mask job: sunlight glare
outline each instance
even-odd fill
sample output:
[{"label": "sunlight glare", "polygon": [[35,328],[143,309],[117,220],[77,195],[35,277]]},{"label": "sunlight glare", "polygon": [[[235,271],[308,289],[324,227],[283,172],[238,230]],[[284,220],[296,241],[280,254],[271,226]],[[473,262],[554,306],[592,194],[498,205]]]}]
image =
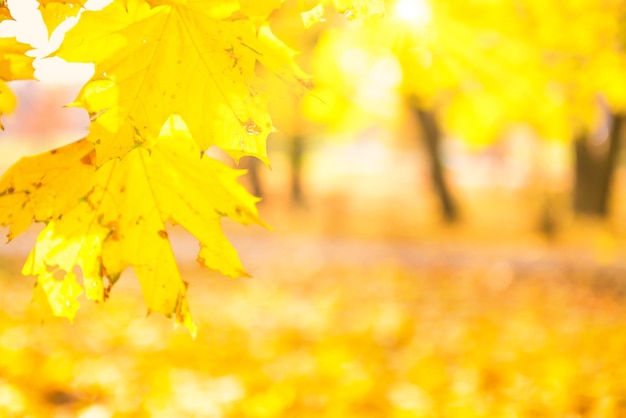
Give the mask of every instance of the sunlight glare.
[{"label": "sunlight glare", "polygon": [[370,61],[370,57],[366,49],[356,47],[358,48],[349,48],[342,53],[339,59],[339,64],[343,72],[354,77],[362,76],[365,72]]},{"label": "sunlight glare", "polygon": [[426,0],[398,0],[395,6],[395,14],[397,18],[404,21],[415,25],[419,28],[422,28],[428,25],[432,19],[432,12],[430,7]]}]

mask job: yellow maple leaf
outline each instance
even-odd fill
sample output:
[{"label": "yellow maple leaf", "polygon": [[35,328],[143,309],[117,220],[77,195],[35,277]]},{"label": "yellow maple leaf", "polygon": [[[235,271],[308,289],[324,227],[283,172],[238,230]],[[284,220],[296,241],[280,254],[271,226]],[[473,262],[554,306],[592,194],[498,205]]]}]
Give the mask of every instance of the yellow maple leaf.
[{"label": "yellow maple leaf", "polygon": [[54,150],[32,157],[23,158],[11,167],[0,179],[0,225],[12,225],[8,238],[12,239],[21,233],[33,222],[46,222],[60,217],[74,207],[79,199],[88,193],[95,170],[92,162],[95,154],[92,146],[88,141],[82,140]]},{"label": "yellow maple leaf", "polygon": [[[257,35],[256,23],[242,15],[234,13],[233,2],[216,2],[211,0],[175,1],[116,0],[101,11],[84,13],[76,27],[69,32],[58,55],[70,61],[94,62],[96,66],[94,78],[85,87],[78,100],[92,115],[93,121],[89,138],[96,146],[99,164],[123,155],[148,138],[156,136],[158,127],[172,114],[180,114],[202,150],[216,144],[236,159],[244,155],[255,156],[266,162],[266,137],[273,129],[267,109],[267,100],[261,92],[260,79],[254,71],[258,62],[273,68],[289,66],[290,57],[276,38]],[[286,62],[275,62],[277,55]]]},{"label": "yellow maple leaf", "polygon": [[77,16],[82,7],[84,7],[86,0],[39,0],[39,9],[42,15],[43,20],[47,28],[49,35],[58,27],[58,25],[68,18]]},{"label": "yellow maple leaf", "polygon": [[78,306],[74,272],[75,267],[81,267],[86,297],[96,301],[104,300],[112,286],[127,267],[133,268],[139,280],[149,310],[173,316],[194,334],[195,329],[186,300],[186,286],[179,273],[166,230],[166,222],[181,224],[201,242],[198,259],[201,264],[233,277],[247,276],[235,251],[222,232],[219,221],[225,216],[242,223],[262,223],[258,217],[254,199],[236,179],[242,172],[203,155],[179,115],[167,119],[158,137],[128,152],[123,158],[110,161],[96,169],[93,145],[85,139],[58,150],[23,159],[6,173],[0,181],[0,225],[12,224],[20,230],[31,220],[47,222],[24,266],[23,273],[38,276],[38,285],[46,295],[53,313],[72,319]]},{"label": "yellow maple leaf", "polygon": [[[33,58],[26,56],[25,53],[32,48],[27,45],[19,43],[13,38],[0,38],[0,115],[7,114],[14,110],[16,103],[16,98],[5,82],[13,80],[32,79],[34,71],[32,64]],[[0,118],[0,129],[3,129],[2,123]]]}]

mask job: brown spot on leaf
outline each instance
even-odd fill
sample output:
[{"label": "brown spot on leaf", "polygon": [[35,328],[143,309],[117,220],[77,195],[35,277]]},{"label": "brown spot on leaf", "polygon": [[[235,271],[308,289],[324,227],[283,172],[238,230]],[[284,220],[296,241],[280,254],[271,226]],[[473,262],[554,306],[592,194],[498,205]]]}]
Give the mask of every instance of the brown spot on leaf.
[{"label": "brown spot on leaf", "polygon": [[104,265],[101,263],[101,271],[103,279],[103,300],[106,301],[109,297],[113,286],[119,277],[119,275],[109,275]]},{"label": "brown spot on leaf", "polygon": [[262,129],[250,118],[246,121],[241,123],[244,128],[249,135],[258,135],[262,133]]},{"label": "brown spot on leaf", "polygon": [[[243,42],[241,42],[241,45],[247,48],[256,54],[260,56],[263,56],[263,54],[259,51],[250,46]],[[239,40],[242,41],[241,37],[238,37]]]},{"label": "brown spot on leaf", "polygon": [[117,241],[120,239],[119,230],[119,225],[117,221],[112,221],[108,223],[107,222],[106,226],[109,230],[109,234],[108,235],[112,240]]},{"label": "brown spot on leaf", "polygon": [[81,163],[85,164],[86,165],[94,165],[96,160],[96,152],[95,150],[91,150],[90,152],[83,157],[81,159]]},{"label": "brown spot on leaf", "polygon": [[168,238],[168,235],[166,231],[164,230],[160,230],[159,229],[158,234],[161,238],[166,239]]},{"label": "brown spot on leaf", "polygon": [[299,83],[306,89],[308,90],[312,90],[314,87],[314,83],[312,79],[298,79]]},{"label": "brown spot on leaf", "polygon": [[176,317],[178,321],[183,322],[184,320],[184,312],[183,308],[184,308],[185,297],[184,293],[179,293],[177,296],[175,311]]}]

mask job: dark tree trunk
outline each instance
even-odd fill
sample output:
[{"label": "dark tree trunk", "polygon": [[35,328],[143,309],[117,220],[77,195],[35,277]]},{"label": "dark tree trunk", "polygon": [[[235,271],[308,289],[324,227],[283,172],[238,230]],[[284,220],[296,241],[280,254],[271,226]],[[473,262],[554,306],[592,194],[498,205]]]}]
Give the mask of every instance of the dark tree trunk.
[{"label": "dark tree trunk", "polygon": [[546,194],[541,203],[538,227],[540,233],[550,242],[555,240],[559,231],[559,214],[557,208],[557,204],[555,196],[550,194]]},{"label": "dark tree trunk", "polygon": [[241,167],[248,170],[247,177],[249,181],[250,193],[260,198],[264,197],[264,194],[260,179],[259,172],[259,167],[262,163],[261,160],[254,157],[246,157],[242,162]]},{"label": "dark tree trunk", "polygon": [[[290,181],[290,187],[291,199],[294,204],[301,206],[305,204],[305,200],[302,183],[302,171],[305,148],[305,137],[301,136],[293,136],[290,141],[289,160],[291,166]],[[245,157],[241,162],[241,167],[249,171],[246,176],[250,193],[258,197],[264,197],[264,192],[259,173],[262,163],[259,159],[251,157]]]},{"label": "dark tree trunk", "polygon": [[297,135],[292,137],[290,154],[291,170],[291,197],[294,204],[301,206],[305,204],[302,183],[302,173],[303,159],[305,148],[305,141],[303,136]]},{"label": "dark tree trunk", "polygon": [[424,145],[425,144],[430,167],[431,180],[436,194],[439,200],[443,217],[446,223],[453,223],[457,221],[459,217],[458,208],[455,200],[452,195],[446,182],[443,170],[441,151],[441,143],[442,135],[438,124],[433,113],[419,108],[415,107],[415,111],[423,132]]},{"label": "dark tree trunk", "polygon": [[576,214],[589,215],[605,218],[608,214],[608,206],[610,198],[610,187],[615,169],[620,145],[620,132],[624,116],[616,115],[612,119],[608,136],[608,144],[593,145],[586,136],[582,135],[575,140],[575,174],[574,197],[574,210]]}]

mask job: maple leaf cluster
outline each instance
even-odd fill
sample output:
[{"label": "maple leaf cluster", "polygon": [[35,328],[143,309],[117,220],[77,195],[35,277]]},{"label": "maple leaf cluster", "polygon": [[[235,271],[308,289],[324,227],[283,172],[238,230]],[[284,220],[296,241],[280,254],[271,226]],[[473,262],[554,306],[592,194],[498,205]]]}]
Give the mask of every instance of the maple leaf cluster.
[{"label": "maple leaf cluster", "polygon": [[[272,34],[267,18],[283,2],[274,0],[258,2],[234,0],[114,0],[100,10],[85,9],[87,1],[40,0],[40,12],[50,32],[68,16],[78,17],[78,23],[68,32],[55,55],[71,62],[94,63],[94,72],[73,105],[85,108],[92,118],[87,138],[18,162],[0,179],[0,225],[10,225],[9,241],[34,222],[46,223],[22,271],[37,276],[37,292],[43,293],[55,315],[73,318],[79,306],[77,298],[84,292],[88,300],[104,301],[124,270],[131,266],[139,279],[148,309],[173,317],[195,334],[195,328],[186,299],[186,285],[178,270],[165,224],[180,224],[200,241],[199,263],[234,278],[247,275],[240,260],[221,230],[220,221],[224,216],[241,223],[261,223],[255,205],[258,199],[248,194],[236,179],[243,173],[203,154],[209,147],[218,146],[236,161],[243,156],[253,156],[267,163],[266,140],[273,127],[268,110],[267,73],[292,85],[296,90],[308,86],[307,77],[293,61],[295,53]],[[0,39],[0,114],[14,109],[16,101],[4,81],[32,78],[32,60],[23,54],[29,48],[11,39]],[[365,2],[334,1],[336,9],[351,17],[381,10],[383,2],[372,0]],[[4,4],[0,9],[2,19],[12,18]],[[326,1],[312,6],[322,11]],[[74,270],[82,270],[82,284]]]}]

